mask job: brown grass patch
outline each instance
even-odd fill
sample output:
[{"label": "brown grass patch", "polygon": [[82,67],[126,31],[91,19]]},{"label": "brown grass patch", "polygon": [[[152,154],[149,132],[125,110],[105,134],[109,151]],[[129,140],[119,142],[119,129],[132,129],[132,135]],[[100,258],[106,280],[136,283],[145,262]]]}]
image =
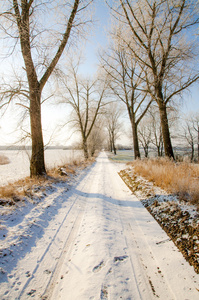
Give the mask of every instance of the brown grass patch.
[{"label": "brown grass patch", "polygon": [[154,184],[170,192],[178,194],[181,200],[189,201],[194,204],[196,204],[199,208],[199,165],[185,162],[177,163],[171,160],[164,158],[155,158],[157,159],[152,159],[136,160],[129,164],[133,166],[135,173],[136,173],[150,181],[154,182]]},{"label": "brown grass patch", "polygon": [[29,197],[27,198],[32,199],[35,192],[39,190],[44,191],[46,187],[50,185],[52,183],[52,179],[48,179],[48,177],[39,177],[31,178],[27,177],[25,178],[17,181],[4,186],[0,187],[0,205],[7,205],[5,204],[13,205],[17,202],[19,201],[23,201],[24,197]]}]

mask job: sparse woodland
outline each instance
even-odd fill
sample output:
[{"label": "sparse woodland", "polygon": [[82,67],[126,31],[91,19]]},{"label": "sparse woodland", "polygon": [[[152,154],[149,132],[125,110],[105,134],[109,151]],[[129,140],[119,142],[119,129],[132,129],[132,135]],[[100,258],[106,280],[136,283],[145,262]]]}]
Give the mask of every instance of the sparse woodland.
[{"label": "sparse woodland", "polygon": [[[126,133],[131,137],[135,158],[150,157],[150,148],[158,156],[164,155],[170,158],[179,159],[180,154],[173,150],[180,147],[186,150],[182,152],[181,159],[187,151],[191,161],[197,161],[199,156],[199,130],[198,113],[186,118],[179,114],[180,106],[180,100],[193,84],[197,84],[199,78],[198,53],[198,44],[199,6],[198,2],[185,0],[131,1],[105,1],[111,15],[112,23],[108,29],[109,43],[99,54],[99,70],[92,79],[79,73],[81,55],[74,55],[71,60],[69,53],[75,52],[84,39],[88,27],[94,26],[91,13],[96,1],[79,0],[69,1],[46,1],[26,0],[16,1],[3,1],[0,12],[1,22],[1,39],[4,44],[9,40],[7,56],[20,55],[20,68],[13,66],[14,74],[11,81],[7,78],[2,78],[1,91],[1,108],[3,112],[10,103],[18,104],[18,108],[23,111],[23,119],[29,117],[30,130],[23,130],[24,140],[29,137],[32,147],[32,154],[30,164],[30,176],[45,175],[44,148],[41,114],[42,104],[52,98],[58,99],[57,105],[62,105],[67,112],[69,105],[72,112],[64,124],[67,132],[67,126],[72,125],[74,133],[79,132],[79,146],[83,149],[85,160],[97,150],[104,148],[116,152],[117,144],[120,138]],[[59,65],[59,61],[65,62]]]},{"label": "sparse woodland", "polygon": [[[113,4],[108,1],[114,20],[110,35],[111,40],[109,49],[101,55],[101,59],[103,68],[110,78],[110,88],[115,96],[126,104],[130,121],[132,125],[132,130],[135,158],[140,156],[138,141],[138,127],[140,122],[149,111],[159,111],[159,121],[161,133],[161,137],[164,147],[165,156],[175,158],[172,143],[169,112],[172,108],[176,109],[183,92],[198,80],[198,66],[194,64],[197,56],[197,41],[193,35],[190,40],[189,35],[198,30],[199,15],[198,14],[198,4],[194,1],[163,1],[149,1],[145,0],[137,1],[124,1],[120,0]],[[157,146],[157,134],[152,135],[156,140]],[[142,133],[141,141],[144,138]],[[153,128],[155,124],[153,120]]]}]

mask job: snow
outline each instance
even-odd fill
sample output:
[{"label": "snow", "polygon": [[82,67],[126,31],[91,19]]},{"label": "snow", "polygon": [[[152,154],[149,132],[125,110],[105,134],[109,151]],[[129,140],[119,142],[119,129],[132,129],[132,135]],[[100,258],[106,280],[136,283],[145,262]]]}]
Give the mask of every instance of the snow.
[{"label": "snow", "polygon": [[[13,182],[25,177],[29,176],[30,174],[29,167],[30,169],[30,151],[20,150],[22,151],[12,150],[4,150],[6,151],[1,150],[0,155],[4,155],[9,158],[10,162],[9,164],[4,165],[0,165],[0,186],[3,185],[10,183],[8,182]],[[61,164],[67,163],[74,159],[78,159],[80,157],[81,151],[75,150],[70,150],[52,149],[50,150],[45,150],[45,158],[46,166],[47,168],[51,168],[56,167]]]},{"label": "snow", "polygon": [[114,163],[108,160],[106,153],[102,152],[93,166],[83,171],[76,177],[71,178],[68,182],[55,184],[47,190],[43,199],[18,205],[16,209],[3,207],[1,212],[0,249],[1,258],[0,263],[0,299],[62,299],[66,300],[117,299],[170,299],[199,299],[199,277],[185,260],[174,244],[134,194],[128,188],[118,174],[119,169],[125,168],[123,164]]}]

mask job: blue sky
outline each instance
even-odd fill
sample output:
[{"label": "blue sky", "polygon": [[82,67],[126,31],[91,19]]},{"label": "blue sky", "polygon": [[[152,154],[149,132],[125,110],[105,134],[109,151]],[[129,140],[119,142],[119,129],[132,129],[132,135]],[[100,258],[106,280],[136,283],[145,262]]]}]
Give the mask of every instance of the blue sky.
[{"label": "blue sky", "polygon": [[184,93],[183,100],[183,105],[182,110],[184,114],[191,112],[195,113],[198,112],[199,114],[199,82],[198,82],[190,89],[190,93]]},{"label": "blue sky", "polygon": [[84,53],[85,61],[82,67],[81,66],[81,71],[82,73],[90,75],[96,72],[98,62],[97,53],[100,47],[105,47],[108,41],[107,38],[106,34],[107,28],[110,22],[110,17],[109,10],[107,6],[104,2],[103,0],[97,0],[95,6],[94,22],[93,26],[91,30],[91,36],[88,37],[88,41],[87,41]]}]

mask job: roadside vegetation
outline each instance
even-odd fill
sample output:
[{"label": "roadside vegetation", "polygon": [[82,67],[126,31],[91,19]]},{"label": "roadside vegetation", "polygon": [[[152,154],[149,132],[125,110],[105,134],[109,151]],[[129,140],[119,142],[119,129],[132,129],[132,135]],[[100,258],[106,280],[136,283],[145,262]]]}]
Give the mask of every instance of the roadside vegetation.
[{"label": "roadside vegetation", "polygon": [[199,165],[186,162],[175,162],[167,158],[155,158],[139,160],[136,160],[129,164],[134,167],[134,172],[152,182],[157,186],[164,189],[169,192],[177,194],[180,200],[189,201],[193,204],[197,205],[199,210]]},{"label": "roadside vegetation", "polygon": [[84,169],[93,163],[95,159],[94,158],[86,160],[80,159],[71,160],[71,162],[67,164],[64,164],[55,168],[47,170],[47,176],[39,176],[31,178],[29,177],[22,179],[4,186],[0,186],[0,205],[7,205],[12,206],[19,202],[26,200],[34,202],[39,200],[46,196],[46,191],[52,188],[53,184],[55,183],[68,181],[70,177],[76,175],[78,171]]}]

